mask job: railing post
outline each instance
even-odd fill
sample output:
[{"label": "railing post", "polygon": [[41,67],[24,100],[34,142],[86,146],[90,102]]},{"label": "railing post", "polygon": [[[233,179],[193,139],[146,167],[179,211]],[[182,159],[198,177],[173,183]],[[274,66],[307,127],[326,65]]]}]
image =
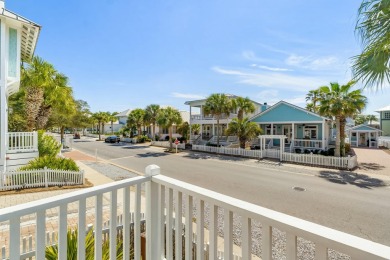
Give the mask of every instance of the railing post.
[{"label": "railing post", "polygon": [[38,135],[36,131],[34,131],[33,134],[33,146],[34,150],[38,150]]},{"label": "railing post", "polygon": [[[146,259],[148,260],[161,259],[161,250],[160,248],[162,245],[161,237],[158,233],[158,214],[153,214],[158,207],[159,197],[159,185],[153,182],[152,177],[151,180],[146,183]],[[150,165],[145,168],[145,172],[146,176],[151,177],[160,174],[160,167],[156,165]]]},{"label": "railing post", "polygon": [[45,188],[48,188],[48,179],[47,172],[47,168],[45,165],[44,170],[44,174],[45,184]]}]

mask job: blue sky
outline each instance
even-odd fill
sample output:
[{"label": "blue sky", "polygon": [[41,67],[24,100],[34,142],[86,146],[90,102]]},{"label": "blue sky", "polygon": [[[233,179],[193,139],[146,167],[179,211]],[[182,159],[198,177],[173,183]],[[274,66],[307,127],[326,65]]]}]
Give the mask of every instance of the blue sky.
[{"label": "blue sky", "polygon": [[[351,79],[350,58],[360,52],[360,45],[354,34],[354,29],[359,1],[353,0],[281,0],[277,1],[263,0],[202,0],[194,1],[150,0],[137,1],[121,0],[82,1],[10,0],[5,2],[6,8],[30,19],[43,26],[35,53],[55,65],[57,69],[68,76],[76,98],[87,101],[93,112],[102,111],[119,112],[129,108],[144,107],[149,104],[170,105],[182,110],[189,110],[184,101],[206,97],[212,93],[229,93],[249,97],[253,100],[270,104],[283,100],[305,107],[305,94],[310,90],[334,81],[345,83]],[[378,92],[366,92],[369,102],[365,113],[372,113],[379,108],[390,104],[390,89],[386,87]]]}]

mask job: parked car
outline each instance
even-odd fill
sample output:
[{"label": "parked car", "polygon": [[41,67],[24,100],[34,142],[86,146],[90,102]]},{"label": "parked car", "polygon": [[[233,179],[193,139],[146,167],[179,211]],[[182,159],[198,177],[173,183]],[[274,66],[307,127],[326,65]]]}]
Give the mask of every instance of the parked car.
[{"label": "parked car", "polygon": [[112,136],[108,136],[110,137],[105,138],[105,142],[110,143],[118,143],[120,142],[120,138],[114,135]]}]

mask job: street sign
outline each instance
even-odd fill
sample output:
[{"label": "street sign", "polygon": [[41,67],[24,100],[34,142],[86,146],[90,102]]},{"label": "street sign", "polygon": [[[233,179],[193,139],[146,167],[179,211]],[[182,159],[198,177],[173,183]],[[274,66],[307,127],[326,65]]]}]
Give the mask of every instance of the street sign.
[{"label": "street sign", "polygon": [[179,143],[178,139],[176,137],[175,143],[174,141],[175,145],[176,145],[180,144]]}]

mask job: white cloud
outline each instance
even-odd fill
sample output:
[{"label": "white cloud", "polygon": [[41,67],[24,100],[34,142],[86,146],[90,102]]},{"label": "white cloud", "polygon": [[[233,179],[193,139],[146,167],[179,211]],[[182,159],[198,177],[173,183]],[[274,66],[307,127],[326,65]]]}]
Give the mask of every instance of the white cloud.
[{"label": "white cloud", "polygon": [[175,92],[171,93],[171,96],[175,98],[179,98],[192,99],[204,99],[205,97],[201,95],[193,94],[188,94],[182,93]]},{"label": "white cloud", "polygon": [[316,58],[311,56],[301,56],[294,54],[290,54],[285,61],[286,64],[292,66],[299,67],[312,70],[333,70],[340,67],[340,62],[338,58],[333,56],[317,57]]},{"label": "white cloud", "polygon": [[271,71],[291,71],[290,69],[282,68],[269,67],[267,66],[261,65],[256,66],[261,69],[263,69]]},{"label": "white cloud", "polygon": [[286,91],[293,91],[306,92],[309,90],[325,84],[325,83],[329,81],[328,79],[324,79],[320,77],[315,77],[295,75],[289,75],[278,72],[272,72],[266,71],[259,73],[242,71],[240,70],[231,70],[223,69],[219,67],[213,67],[212,69],[220,74],[236,76],[238,80],[238,83],[257,86],[262,87],[267,87]]},{"label": "white cloud", "polygon": [[304,106],[306,105],[306,101],[305,96],[297,96],[295,97],[286,99],[282,99],[285,101],[292,104],[300,106]]}]

